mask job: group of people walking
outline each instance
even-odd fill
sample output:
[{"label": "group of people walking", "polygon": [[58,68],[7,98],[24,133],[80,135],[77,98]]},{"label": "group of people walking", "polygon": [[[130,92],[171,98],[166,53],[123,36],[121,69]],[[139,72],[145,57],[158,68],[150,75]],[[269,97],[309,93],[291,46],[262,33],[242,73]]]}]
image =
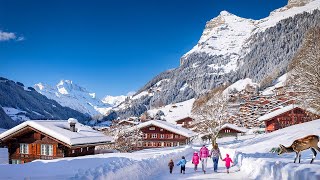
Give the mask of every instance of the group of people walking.
[{"label": "group of people walking", "polygon": [[[201,160],[202,170],[204,174],[205,174],[207,170],[207,162],[210,157],[211,157],[213,162],[214,172],[217,172],[218,168],[219,157],[222,161],[225,161],[225,165],[227,170],[227,173],[229,173],[229,169],[231,165],[231,163],[233,163],[232,159],[229,156],[229,154],[226,154],[226,158],[222,159],[221,153],[217,143],[215,145],[214,143],[212,150],[211,149],[210,153],[208,149],[204,144],[201,148],[199,152],[194,152],[192,159],[192,164],[194,164],[194,171],[197,171],[199,163],[200,163]],[[178,162],[177,166],[180,166],[181,168],[180,173],[186,174],[185,173],[185,166],[187,162],[184,156],[182,156],[182,159]],[[171,159],[168,165],[170,170],[170,172],[171,174],[174,166],[174,163],[172,159]]]}]

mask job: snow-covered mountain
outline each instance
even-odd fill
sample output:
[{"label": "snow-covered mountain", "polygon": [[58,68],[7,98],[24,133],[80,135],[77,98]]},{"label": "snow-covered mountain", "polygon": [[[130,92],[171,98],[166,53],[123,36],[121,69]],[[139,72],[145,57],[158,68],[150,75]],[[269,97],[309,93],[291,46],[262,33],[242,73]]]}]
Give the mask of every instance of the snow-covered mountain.
[{"label": "snow-covered mountain", "polygon": [[0,76],[0,128],[4,128],[8,129],[26,120],[51,119],[67,119],[72,117],[77,119],[81,122],[84,122],[90,120],[88,116],[68,107],[64,107],[55,101],[47,98],[47,97],[37,92],[34,88],[30,87],[25,87],[23,83],[19,82],[16,82]]},{"label": "snow-covered mountain", "polygon": [[55,86],[51,86],[43,83],[39,83],[33,86],[38,92],[44,95],[48,98],[56,101],[63,106],[69,107],[82,113],[87,114],[91,116],[102,115],[106,114],[111,109],[113,104],[108,104],[103,102],[96,97],[95,93],[90,92],[84,88],[76,84],[69,80],[62,80]]},{"label": "snow-covered mountain", "polygon": [[237,16],[227,11],[223,11],[216,17],[207,22],[199,41],[191,50],[181,57],[179,67],[163,72],[152,79],[143,87],[129,100],[122,103],[112,112],[112,117],[118,116],[123,117],[138,116],[147,110],[165,105],[181,102],[194,98],[214,88],[226,83],[232,84],[239,80],[249,78],[255,83],[259,83],[262,88],[267,87],[269,82],[266,79],[275,79],[285,73],[289,64],[301,45],[305,34],[309,29],[320,25],[320,0],[289,0],[287,6],[274,10],[268,17],[258,20],[246,19]]},{"label": "snow-covered mountain", "polygon": [[122,103],[126,98],[128,97],[124,95],[116,96],[111,96],[109,95],[107,96],[103,98],[102,97],[102,101],[103,103],[111,105],[113,107],[115,107]]}]

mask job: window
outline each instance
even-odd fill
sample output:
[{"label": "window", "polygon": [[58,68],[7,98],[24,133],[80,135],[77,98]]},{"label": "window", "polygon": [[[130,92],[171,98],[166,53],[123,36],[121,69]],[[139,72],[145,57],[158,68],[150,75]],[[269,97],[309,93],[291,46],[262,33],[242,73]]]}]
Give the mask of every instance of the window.
[{"label": "window", "polygon": [[163,129],[160,129],[160,131],[163,131]]},{"label": "window", "polygon": [[145,139],[149,138],[148,137],[148,134],[145,134]]},{"label": "window", "polygon": [[175,135],[175,138],[179,138],[179,135]]},{"label": "window", "polygon": [[83,152],[83,148],[81,148],[81,152]]},{"label": "window", "polygon": [[41,144],[41,155],[52,156],[53,154],[53,145],[49,144]]},{"label": "window", "polygon": [[12,159],[12,164],[21,164],[21,160],[17,159]]},{"label": "window", "polygon": [[150,127],[149,130],[155,130],[155,127]]},{"label": "window", "polygon": [[87,147],[87,151],[89,151],[89,147]]},{"label": "window", "polygon": [[157,134],[152,134],[151,138],[157,138]]},{"label": "window", "polygon": [[75,152],[75,150],[72,150],[72,154],[76,153]]},{"label": "window", "polygon": [[22,143],[20,145],[20,154],[28,154],[29,153],[28,150],[28,144]]},{"label": "window", "polygon": [[160,134],[160,138],[163,139],[164,138],[164,134]]}]

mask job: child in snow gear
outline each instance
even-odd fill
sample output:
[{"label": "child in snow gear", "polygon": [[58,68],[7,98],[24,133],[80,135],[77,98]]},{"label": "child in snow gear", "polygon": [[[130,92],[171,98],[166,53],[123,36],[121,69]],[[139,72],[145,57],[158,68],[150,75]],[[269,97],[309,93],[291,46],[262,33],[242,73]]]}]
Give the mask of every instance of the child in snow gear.
[{"label": "child in snow gear", "polygon": [[215,143],[210,153],[211,158],[212,157],[214,168],[214,172],[217,172],[218,166],[219,156],[221,160],[222,157],[220,151],[220,150],[217,143]]},{"label": "child in snow gear", "polygon": [[188,161],[186,161],[184,156],[182,156],[182,159],[178,162],[177,166],[181,165],[179,166],[181,166],[181,171],[179,172],[185,174],[185,166],[187,162]]},{"label": "child in snow gear", "polygon": [[200,150],[200,159],[202,163],[202,169],[205,175],[206,172],[207,164],[207,159],[209,155],[209,151],[205,145],[203,145],[203,146]]},{"label": "child in snow gear", "polygon": [[172,174],[173,166],[174,168],[174,163],[172,159],[171,158],[168,164],[170,172],[170,174]]},{"label": "child in snow gear", "polygon": [[229,173],[229,169],[232,162],[233,163],[232,159],[229,157],[229,154],[226,154],[226,158],[225,158],[222,160],[226,162],[225,165],[227,169],[227,173]]},{"label": "child in snow gear", "polygon": [[195,151],[192,158],[192,162],[194,165],[194,170],[197,171],[197,167],[199,163],[199,156],[197,152]]}]

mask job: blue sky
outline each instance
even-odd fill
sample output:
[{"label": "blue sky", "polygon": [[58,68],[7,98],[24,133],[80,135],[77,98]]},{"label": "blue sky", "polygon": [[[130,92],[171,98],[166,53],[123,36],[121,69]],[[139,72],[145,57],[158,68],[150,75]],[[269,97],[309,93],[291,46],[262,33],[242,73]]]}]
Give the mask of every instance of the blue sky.
[{"label": "blue sky", "polygon": [[266,17],[273,10],[283,6],[288,2],[284,0],[169,0],[154,1],[150,0],[142,1],[108,0],[57,0],[53,1],[29,0],[0,0],[0,76],[22,82],[29,87],[40,81],[54,86],[62,79],[69,79],[102,97],[106,95],[118,95],[137,90],[153,77],[163,71],[179,66],[179,58],[194,46],[200,38],[206,22],[219,14],[221,10],[226,10],[241,17],[260,19]]}]

